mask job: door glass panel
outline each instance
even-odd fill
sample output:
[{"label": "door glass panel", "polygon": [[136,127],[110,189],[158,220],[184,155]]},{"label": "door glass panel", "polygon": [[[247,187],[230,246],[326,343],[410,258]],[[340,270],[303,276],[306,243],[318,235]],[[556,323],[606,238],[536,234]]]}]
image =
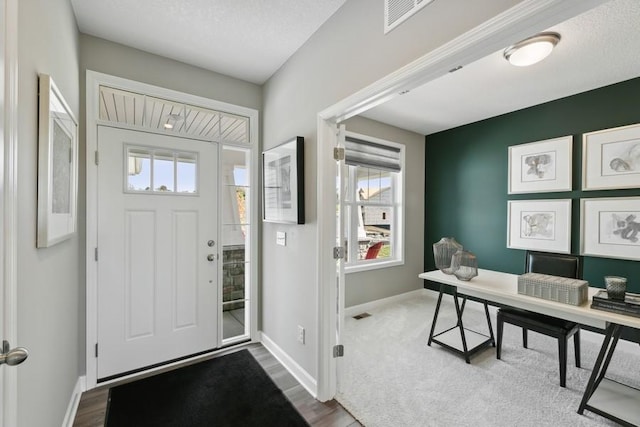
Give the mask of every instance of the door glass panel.
[{"label": "door glass panel", "polygon": [[150,191],[151,173],[151,163],[150,159],[151,155],[148,151],[132,149],[128,149],[127,164],[127,172],[128,190],[133,191]]},{"label": "door glass panel", "polygon": [[251,297],[250,292],[250,219],[250,207],[251,203],[249,159],[250,150],[236,147],[224,146],[222,152],[222,216],[223,226],[222,230],[223,254],[223,293],[222,297],[223,325],[223,340],[248,335],[248,308]]},{"label": "door glass panel", "polygon": [[154,158],[153,173],[153,180],[154,184],[153,187],[155,191],[167,191],[171,192],[174,191],[174,162],[172,153],[155,153]]},{"label": "door glass panel", "polygon": [[197,166],[197,159],[195,154],[188,154],[180,153],[176,160],[177,188],[177,192],[182,193],[196,193]]}]

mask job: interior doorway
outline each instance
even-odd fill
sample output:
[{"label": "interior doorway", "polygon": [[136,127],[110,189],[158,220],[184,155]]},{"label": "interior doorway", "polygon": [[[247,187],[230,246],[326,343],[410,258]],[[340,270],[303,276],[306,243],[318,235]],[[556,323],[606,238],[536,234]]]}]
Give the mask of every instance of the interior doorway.
[{"label": "interior doorway", "polygon": [[333,351],[340,343],[340,320],[344,314],[344,276],[333,254],[334,247],[340,244],[336,215],[336,200],[340,200],[335,185],[338,164],[334,157],[334,148],[339,147],[337,141],[338,125],[346,120],[383,103],[405,92],[445,75],[458,67],[467,65],[489,54],[583,12],[602,2],[600,1],[579,2],[548,2],[544,4],[528,2],[521,2],[483,25],[472,29],[464,34],[328,108],[318,114],[317,156],[318,160],[318,229],[327,231],[319,233],[318,243],[319,265],[318,269],[320,328],[318,375],[318,399],[323,400],[334,398],[337,388],[339,371]]}]

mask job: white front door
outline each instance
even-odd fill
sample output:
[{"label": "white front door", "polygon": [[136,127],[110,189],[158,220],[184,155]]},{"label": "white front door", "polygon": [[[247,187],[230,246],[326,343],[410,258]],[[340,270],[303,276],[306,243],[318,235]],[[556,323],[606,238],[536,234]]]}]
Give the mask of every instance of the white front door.
[{"label": "white front door", "polygon": [[98,130],[98,287],[98,340],[97,379],[103,379],[215,348],[218,344],[218,238],[217,234],[218,148],[214,143],[100,126]]}]

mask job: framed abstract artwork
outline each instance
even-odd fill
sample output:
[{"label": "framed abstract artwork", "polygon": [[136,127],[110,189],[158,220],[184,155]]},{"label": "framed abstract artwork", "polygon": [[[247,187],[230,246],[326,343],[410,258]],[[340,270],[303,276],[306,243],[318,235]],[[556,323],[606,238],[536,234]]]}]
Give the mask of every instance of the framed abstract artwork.
[{"label": "framed abstract artwork", "polygon": [[263,221],[270,222],[304,224],[305,220],[304,201],[304,138],[298,136],[276,147],[263,152]]},{"label": "framed abstract artwork", "polygon": [[583,175],[582,190],[596,190],[634,188],[640,187],[640,124],[626,126],[586,133],[583,136]]},{"label": "framed abstract artwork", "polygon": [[77,212],[78,149],[77,121],[66,101],[50,76],[45,74],[39,74],[38,179],[37,247],[42,248],[51,246],[71,237],[76,232]]},{"label": "framed abstract artwork", "polygon": [[581,199],[581,255],[634,260],[640,260],[640,197],[622,197],[618,198],[603,198]]},{"label": "framed abstract artwork", "polygon": [[542,200],[508,201],[507,247],[514,249],[526,249],[549,252],[564,253],[571,253],[571,199],[557,199],[555,200]]},{"label": "framed abstract artwork", "polygon": [[509,166],[508,194],[568,191],[572,191],[572,135],[557,138],[512,146],[508,147]]}]

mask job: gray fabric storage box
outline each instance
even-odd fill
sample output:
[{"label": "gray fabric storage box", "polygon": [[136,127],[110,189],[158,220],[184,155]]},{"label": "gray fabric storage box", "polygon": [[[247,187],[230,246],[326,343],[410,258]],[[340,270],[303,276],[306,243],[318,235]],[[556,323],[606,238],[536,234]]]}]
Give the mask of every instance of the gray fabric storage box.
[{"label": "gray fabric storage box", "polygon": [[526,273],[518,277],[518,293],[540,298],[564,303],[579,306],[586,302],[588,298],[588,282],[584,280],[561,277],[537,273]]}]

